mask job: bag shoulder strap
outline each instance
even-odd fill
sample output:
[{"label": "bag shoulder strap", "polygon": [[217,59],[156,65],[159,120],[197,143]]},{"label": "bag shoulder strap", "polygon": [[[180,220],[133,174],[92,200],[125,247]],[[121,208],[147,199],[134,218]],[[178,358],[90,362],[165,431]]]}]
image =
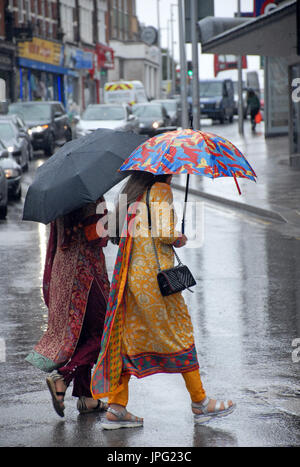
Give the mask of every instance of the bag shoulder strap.
[{"label": "bag shoulder strap", "polygon": [[[161,271],[158,255],[156,247],[152,233],[152,223],[151,218],[150,205],[149,201],[150,199],[150,195],[151,187],[148,187],[146,195],[146,201],[148,217],[148,228],[149,228],[153,246],[157,264],[158,266],[158,270]],[[182,265],[182,263],[180,259],[173,246],[171,244],[171,247],[179,265]]]}]

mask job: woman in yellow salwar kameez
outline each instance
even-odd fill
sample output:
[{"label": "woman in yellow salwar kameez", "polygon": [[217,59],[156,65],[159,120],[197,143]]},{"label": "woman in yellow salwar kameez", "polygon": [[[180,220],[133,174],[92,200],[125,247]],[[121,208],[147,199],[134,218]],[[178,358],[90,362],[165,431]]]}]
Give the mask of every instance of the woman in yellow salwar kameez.
[{"label": "woman in yellow salwar kameez", "polygon": [[126,211],[127,217],[125,224],[119,204],[116,211],[116,217],[122,219],[123,229],[119,244],[119,251],[116,262],[101,345],[101,352],[92,379],[91,388],[94,399],[107,396],[109,406],[106,419],[101,425],[105,429],[143,426],[143,419],[134,416],[126,411],[128,400],[128,385],[131,374],[139,378],[158,373],[181,373],[190,394],[195,421],[200,424],[214,417],[231,413],[235,406],[231,401],[225,402],[209,399],[206,395],[201,381],[191,319],[181,292],[166,297],[162,296],[157,283],[157,264],[148,226],[146,199],[147,190],[150,186],[149,204],[156,228],[154,240],[162,270],[174,266],[174,254],[171,246],[179,248],[185,245],[187,238],[175,230],[175,214],[173,208],[173,197],[170,184],[172,176],[155,176],[146,172],[135,172],[129,179],[122,193],[127,195]]}]

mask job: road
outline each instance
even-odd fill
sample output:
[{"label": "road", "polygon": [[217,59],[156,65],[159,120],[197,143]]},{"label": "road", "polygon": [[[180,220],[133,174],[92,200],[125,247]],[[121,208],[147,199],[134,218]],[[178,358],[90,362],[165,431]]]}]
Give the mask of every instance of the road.
[{"label": "road", "polygon": [[[160,374],[140,380],[133,378],[130,384],[129,410],[145,419],[144,428],[111,432],[101,431],[99,414],[79,415],[70,388],[67,392],[65,418],[61,420],[53,410],[45,381],[45,375],[25,362],[24,358],[40,337],[47,324],[47,311],[42,298],[41,285],[48,231],[44,225],[21,221],[24,198],[19,202],[10,203],[7,221],[0,221],[0,359],[0,414],[0,446],[62,446],[151,447],[250,446],[299,446],[300,389],[299,384],[300,354],[293,345],[300,336],[300,238],[283,235],[274,228],[272,221],[265,221],[246,212],[237,212],[222,206],[217,206],[194,196],[190,200],[200,206],[202,218],[201,231],[196,240],[191,239],[189,246],[179,251],[182,261],[189,265],[197,280],[194,294],[185,291],[185,298],[192,318],[202,378],[207,394],[212,397],[234,400],[237,404],[237,410],[227,418],[213,421],[204,426],[195,426],[190,408],[190,401],[181,376]],[[38,152],[23,180],[23,194],[32,181],[36,168],[46,159]],[[111,278],[117,248],[110,243],[106,250],[107,267]],[[106,197],[111,204],[117,192],[115,188]],[[175,201],[181,201],[183,193],[175,190]]]}]

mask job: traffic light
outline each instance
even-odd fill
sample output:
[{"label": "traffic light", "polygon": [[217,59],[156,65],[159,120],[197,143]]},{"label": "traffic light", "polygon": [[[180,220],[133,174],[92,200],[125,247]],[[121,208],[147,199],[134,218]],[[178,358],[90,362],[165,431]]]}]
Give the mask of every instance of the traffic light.
[{"label": "traffic light", "polygon": [[193,62],[191,61],[187,61],[187,73],[189,78],[191,79],[193,76]]}]

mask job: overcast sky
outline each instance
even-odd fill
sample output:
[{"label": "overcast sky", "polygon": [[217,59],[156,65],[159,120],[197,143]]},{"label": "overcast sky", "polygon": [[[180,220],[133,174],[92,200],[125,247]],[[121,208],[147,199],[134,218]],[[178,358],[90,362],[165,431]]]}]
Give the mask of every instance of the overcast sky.
[{"label": "overcast sky", "polygon": [[[159,0],[159,17],[161,32],[161,44],[165,49],[168,45],[168,34],[167,29],[170,25],[171,13],[171,5],[175,5],[172,8],[174,21],[173,28],[174,40],[177,44],[174,44],[174,55],[176,60],[179,61],[178,30],[178,13],[177,0]],[[136,8],[139,21],[147,26],[153,26],[157,28],[158,24],[157,9],[157,0],[136,0]],[[214,0],[215,16],[222,17],[233,17],[237,9],[237,0]],[[209,54],[201,54],[201,45],[199,48],[199,65],[200,79],[209,78],[214,76],[213,69],[213,55]],[[253,0],[241,0],[241,12],[249,12],[253,10]],[[259,59],[256,57],[248,57],[248,68],[257,68],[259,65]],[[191,46],[187,44],[186,51],[187,59],[191,59]],[[169,46],[171,50],[171,34],[169,31]]]}]

